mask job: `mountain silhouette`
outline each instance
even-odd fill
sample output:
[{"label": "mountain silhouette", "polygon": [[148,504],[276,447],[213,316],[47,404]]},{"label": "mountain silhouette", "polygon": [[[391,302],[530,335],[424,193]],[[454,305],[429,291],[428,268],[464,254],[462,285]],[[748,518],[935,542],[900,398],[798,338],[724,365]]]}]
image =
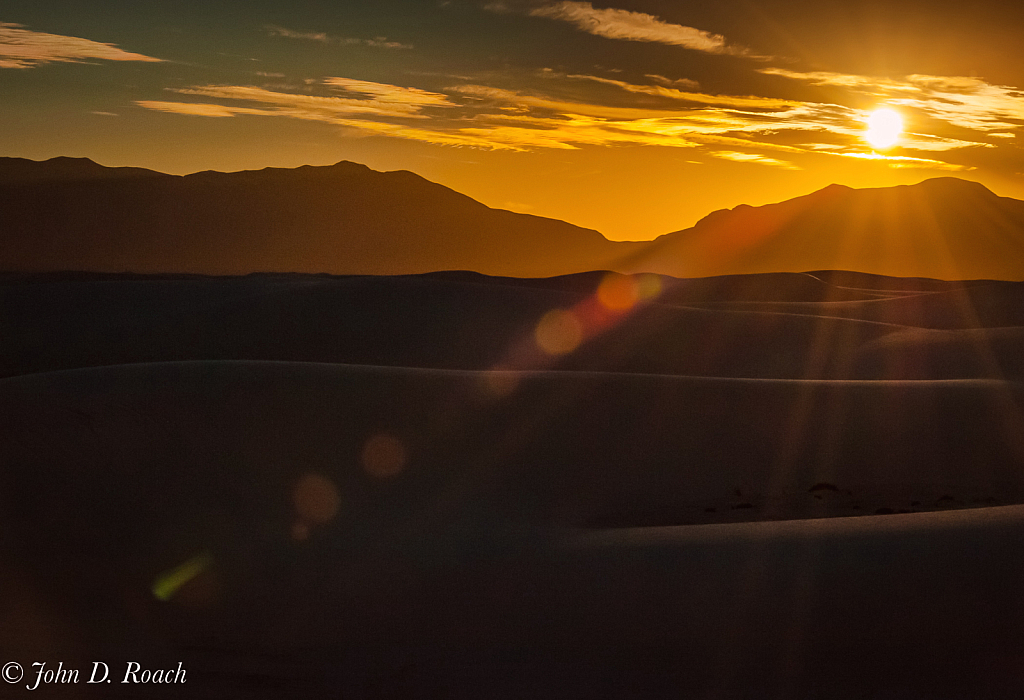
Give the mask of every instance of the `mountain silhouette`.
[{"label": "mountain silhouette", "polygon": [[818,270],[849,270],[899,277],[1024,280],[1024,201],[997,196],[979,183],[944,176],[908,186],[862,189],[833,185],[811,194],[775,204],[757,207],[743,205],[711,213],[691,228],[660,236],[634,261],[638,268],[681,277]]},{"label": "mountain silhouette", "polygon": [[140,168],[122,167],[105,167],[85,158],[57,157],[43,162],[17,158],[0,158],[0,184],[15,184],[77,182],[104,180],[116,180],[141,177],[169,177],[155,171]]},{"label": "mountain silhouette", "polygon": [[691,228],[663,235],[651,242],[611,242],[595,231],[552,219],[495,209],[407,171],[381,172],[348,161],[329,166],[172,176],[138,168],[106,168],[87,159],[57,158],[43,162],[0,157],[0,226],[5,238],[0,270],[11,272],[68,271],[159,273],[246,274],[259,271],[346,274],[409,274],[448,270],[466,270],[511,277],[545,277],[597,270],[652,272],[686,278],[758,273],[845,270],[897,277],[1024,280],[1024,202],[997,196],[978,183],[945,177],[907,186],[855,190],[838,184],[782,203],[756,207],[743,205],[709,214]]},{"label": "mountain silhouette", "polygon": [[407,171],[381,172],[348,161],[325,167],[275,168],[233,173],[203,172],[185,176],[165,175],[142,169],[105,168],[85,159],[58,158],[43,163],[0,157],[0,228],[6,237],[0,268],[7,271],[83,270],[100,272],[245,274],[257,271],[347,274],[405,274],[457,269],[528,278],[612,267],[616,259],[637,249],[637,244],[609,242],[600,233],[551,219],[494,209]]}]

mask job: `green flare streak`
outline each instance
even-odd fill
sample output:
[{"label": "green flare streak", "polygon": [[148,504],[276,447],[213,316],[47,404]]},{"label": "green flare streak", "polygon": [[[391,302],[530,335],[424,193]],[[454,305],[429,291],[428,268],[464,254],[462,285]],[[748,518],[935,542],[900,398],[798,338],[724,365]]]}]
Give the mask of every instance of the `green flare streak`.
[{"label": "green flare streak", "polygon": [[156,579],[151,590],[155,597],[162,601],[169,601],[178,590],[212,564],[213,558],[209,551],[205,551],[174,568],[160,574]]}]

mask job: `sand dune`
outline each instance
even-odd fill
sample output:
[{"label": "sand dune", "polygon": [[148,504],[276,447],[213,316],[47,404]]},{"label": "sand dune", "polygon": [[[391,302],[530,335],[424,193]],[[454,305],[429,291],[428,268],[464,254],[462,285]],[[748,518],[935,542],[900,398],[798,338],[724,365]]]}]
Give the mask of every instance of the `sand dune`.
[{"label": "sand dune", "polygon": [[[1024,398],[1017,284],[896,279],[853,273],[782,274],[683,280],[660,276],[654,295],[618,310],[597,306],[609,287],[654,282],[593,272],[546,279],[492,278],[467,271],[405,277],[8,275],[0,281],[0,426],[0,628],[0,659],[61,659],[85,669],[95,660],[186,666],[189,698],[386,697],[1011,698],[1024,689],[1024,613],[1019,592],[1024,576]],[[552,311],[573,316],[580,345],[561,355],[544,353],[538,331]],[[42,697],[138,698],[138,687],[47,687]],[[182,697],[182,687],[145,688],[145,697]]]},{"label": "sand dune", "polygon": [[[24,633],[3,638],[7,658],[64,653],[80,658],[185,660],[203,697],[399,696],[456,697],[592,697],[710,695],[718,697],[1001,697],[1019,687],[1018,664],[1024,653],[1020,591],[1024,514],[1020,506],[887,516],[681,527],[635,527],[671,517],[705,521],[840,514],[854,503],[939,509],[1021,500],[1020,420],[1007,407],[1020,399],[1021,387],[992,381],[832,382],[723,379],[552,371],[523,374],[511,395],[491,395],[488,373],[304,363],[199,362],[142,364],[29,375],[0,381],[0,416],[10,435],[0,446],[5,615]],[[197,574],[165,602],[151,594],[162,574],[200,556]],[[404,455],[398,467],[366,447],[380,433],[398,440]],[[30,623],[13,614],[30,608]]]},{"label": "sand dune", "polygon": [[[203,360],[263,360],[333,362],[482,370],[508,362],[510,350],[530,340],[544,313],[587,303],[608,273],[598,272],[539,280],[514,280],[463,272],[401,277],[258,276],[237,278],[78,276],[10,277],[0,288],[0,317],[8,334],[0,350],[0,376],[135,362]],[[847,299],[855,290],[837,288],[806,275],[781,274],[687,280],[659,277],[661,294],[647,303],[613,317],[574,352],[554,362],[558,369],[712,376],[836,379],[1020,378],[1017,335],[1007,328],[1024,325],[1017,284],[942,283],[948,290],[855,301],[826,302],[835,293]],[[951,336],[906,333],[912,328],[976,330]]]},{"label": "sand dune", "polygon": [[[551,564],[560,585],[577,587],[547,612],[568,609],[587,650],[575,649],[582,656],[604,659],[645,694],[669,698],[681,688],[693,696],[736,697],[921,698],[1010,697],[1020,689],[1024,612],[1014,588],[1024,572],[1019,563],[1023,511],[1018,506],[954,512],[676,528],[617,529],[571,536],[560,551],[568,558]],[[641,650],[630,658],[643,660],[633,666],[614,654],[624,638]]]},{"label": "sand dune", "polygon": [[[870,513],[880,508],[918,510],[1021,501],[1024,495],[1019,469],[1024,453],[1020,385],[988,380],[857,382],[709,378],[594,372],[472,372],[305,363],[200,362],[141,364],[25,376],[0,381],[3,416],[15,437],[4,446],[4,459],[25,497],[10,506],[18,511],[67,513],[66,506],[33,503],[31,496],[76,499],[96,509],[107,490],[132,488],[132,479],[152,493],[173,483],[196,497],[219,491],[236,499],[249,490],[265,506],[305,471],[323,473],[370,511],[373,483],[359,463],[367,441],[380,432],[401,443],[409,468],[388,483],[424,508],[439,511],[470,509],[489,518],[548,526],[671,524]],[[358,521],[371,513],[352,511]]]},{"label": "sand dune", "polygon": [[1024,314],[1020,310],[1020,299],[1024,289],[1019,283],[994,283],[973,283],[967,286],[937,291],[853,301],[785,302],[716,301],[711,303],[716,308],[756,311],[783,311],[813,315],[819,314],[927,328],[945,329],[1016,326],[1024,324]]}]

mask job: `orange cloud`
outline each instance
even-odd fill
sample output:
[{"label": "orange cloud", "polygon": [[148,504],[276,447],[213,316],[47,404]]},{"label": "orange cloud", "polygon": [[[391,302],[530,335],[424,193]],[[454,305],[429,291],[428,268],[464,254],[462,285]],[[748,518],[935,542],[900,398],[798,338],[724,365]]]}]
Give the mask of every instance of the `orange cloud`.
[{"label": "orange cloud", "polygon": [[451,131],[430,130],[389,123],[361,120],[335,120],[333,123],[361,130],[369,134],[382,135],[419,141],[436,145],[478,148],[492,150],[526,150],[514,145],[511,140],[507,143],[492,139],[474,135],[472,129],[462,129]]},{"label": "orange cloud", "polygon": [[112,44],[102,43],[82,38],[45,33],[24,29],[24,25],[0,22],[0,68],[15,68],[22,69],[53,62],[79,63],[91,60],[153,62],[163,62],[160,59],[125,51]]},{"label": "orange cloud", "polygon": [[768,165],[790,170],[800,170],[801,168],[787,161],[783,161],[758,154],[727,151],[717,151],[710,153],[711,156],[736,162]]},{"label": "orange cloud", "polygon": [[339,78],[327,78],[324,83],[353,95],[360,95],[365,97],[338,97],[282,92],[254,86],[204,86],[176,89],[177,93],[211,98],[248,101],[273,106],[283,112],[282,116],[296,116],[324,120],[340,115],[367,115],[421,119],[427,117],[419,112],[425,107],[450,107],[455,105],[444,95],[411,88]]},{"label": "orange cloud", "polygon": [[[1024,91],[1010,86],[993,85],[977,78],[948,76],[908,75],[903,80],[826,72],[798,72],[776,68],[763,68],[759,72],[818,85],[845,87],[855,91],[886,98],[889,105],[899,105],[918,110],[928,116],[961,128],[988,133],[1016,129],[1024,119]],[[951,140],[949,148],[957,148],[978,143]]]},{"label": "orange cloud", "polygon": [[[327,122],[371,135],[408,139],[434,144],[495,150],[576,149],[585,146],[639,145],[678,148],[708,148],[711,157],[794,170],[801,168],[790,160],[760,155],[765,150],[795,155],[826,155],[880,160],[895,167],[918,167],[936,169],[966,169],[933,159],[896,155],[878,157],[864,150],[863,135],[866,112],[838,105],[767,98],[701,95],[659,85],[639,85],[594,76],[550,74],[548,78],[584,79],[684,103],[696,96],[718,104],[677,108],[645,109],[566,101],[483,85],[461,85],[438,92],[340,77],[325,78],[320,85],[342,95],[312,95],[251,86],[202,86],[180,89],[175,92],[217,100],[217,104],[141,100],[138,106],[165,112],[206,117],[271,116]],[[905,148],[939,151],[974,145],[970,142],[922,134],[906,135]],[[793,137],[803,132],[815,138],[802,144]],[[401,122],[417,120],[421,126]]]},{"label": "orange cloud", "polygon": [[468,133],[494,143],[523,149],[532,148],[549,148],[574,149],[584,145],[640,145],[690,148],[700,145],[695,141],[686,139],[681,131],[663,130],[638,127],[637,122],[609,120],[582,115],[565,115],[549,118],[540,118],[523,115],[498,115],[490,121],[508,121],[511,125],[490,124],[478,127],[462,127],[459,132]]},{"label": "orange cloud", "polygon": [[737,97],[733,96],[720,96],[684,91],[671,87],[632,84],[622,81],[595,76],[574,74],[565,76],[572,79],[582,79],[617,86],[629,92],[665,97],[670,99],[703,104],[743,108],[754,108],[775,109],[798,106],[802,103],[789,100],[752,96]]},{"label": "orange cloud", "polygon": [[830,154],[844,157],[885,162],[893,167],[923,167],[931,169],[954,171],[968,171],[976,169],[972,167],[947,163],[936,160],[902,156],[890,156],[873,152],[869,153],[857,152],[836,152]]},{"label": "orange cloud", "polygon": [[524,112],[528,112],[530,107],[565,114],[577,114],[614,119],[638,119],[663,116],[669,112],[666,110],[608,106],[599,104],[563,101],[504,89],[478,85],[464,85],[447,88],[447,91],[479,100],[487,100],[506,107],[520,108]]},{"label": "orange cloud", "polygon": [[614,39],[668,44],[714,54],[731,54],[746,55],[750,53],[748,49],[728,45],[723,36],[691,27],[669,23],[649,14],[612,8],[598,10],[589,2],[566,1],[531,10],[529,15],[564,21],[572,24],[582,31],[598,36]]},{"label": "orange cloud", "polygon": [[367,133],[417,140],[440,145],[467,146],[486,148],[512,148],[508,146],[491,144],[475,136],[455,134],[378,121],[385,118],[428,119],[421,111],[426,107],[456,107],[447,96],[418,89],[342,78],[329,78],[322,82],[328,86],[357,97],[322,96],[279,91],[255,86],[199,86],[173,90],[180,94],[245,103],[250,105],[142,100],[135,103],[146,109],[184,115],[223,118],[243,115],[280,117],[323,122],[355,129]]},{"label": "orange cloud", "polygon": [[214,117],[232,117],[239,113],[243,113],[265,112],[265,110],[248,110],[241,112],[238,109],[215,104],[197,103],[187,103],[145,100],[147,101],[136,101],[136,104],[147,109],[171,113],[197,116]]},{"label": "orange cloud", "polygon": [[398,104],[412,107],[425,106],[454,106],[446,95],[415,88],[398,86],[339,77],[330,77],[323,80],[326,85],[339,88],[345,91],[369,96],[376,102],[382,104]]},{"label": "orange cloud", "polygon": [[893,91],[915,91],[917,88],[900,81],[874,77],[821,71],[809,72],[800,72],[777,68],[762,68],[757,71],[767,75],[773,75],[806,82],[815,85],[835,86],[868,90]]}]

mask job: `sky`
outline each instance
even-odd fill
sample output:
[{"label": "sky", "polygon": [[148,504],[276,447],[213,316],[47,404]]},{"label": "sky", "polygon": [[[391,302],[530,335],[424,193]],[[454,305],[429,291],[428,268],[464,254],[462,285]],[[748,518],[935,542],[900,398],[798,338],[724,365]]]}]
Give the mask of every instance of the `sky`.
[{"label": "sky", "polygon": [[[761,0],[716,2],[529,0],[380,0],[376,2],[235,0],[6,0],[0,8],[0,155],[40,160],[57,156],[88,157],[106,166],[138,166],[175,174],[328,164],[350,159],[378,170],[410,170],[492,206],[569,221],[617,240],[642,240],[690,226],[712,210],[780,201],[838,183],[856,187],[893,186],[946,175],[979,181],[1000,195],[1024,199],[1024,3],[927,0]],[[882,146],[867,139],[869,121],[878,109],[891,110],[903,126],[894,145]]]}]

